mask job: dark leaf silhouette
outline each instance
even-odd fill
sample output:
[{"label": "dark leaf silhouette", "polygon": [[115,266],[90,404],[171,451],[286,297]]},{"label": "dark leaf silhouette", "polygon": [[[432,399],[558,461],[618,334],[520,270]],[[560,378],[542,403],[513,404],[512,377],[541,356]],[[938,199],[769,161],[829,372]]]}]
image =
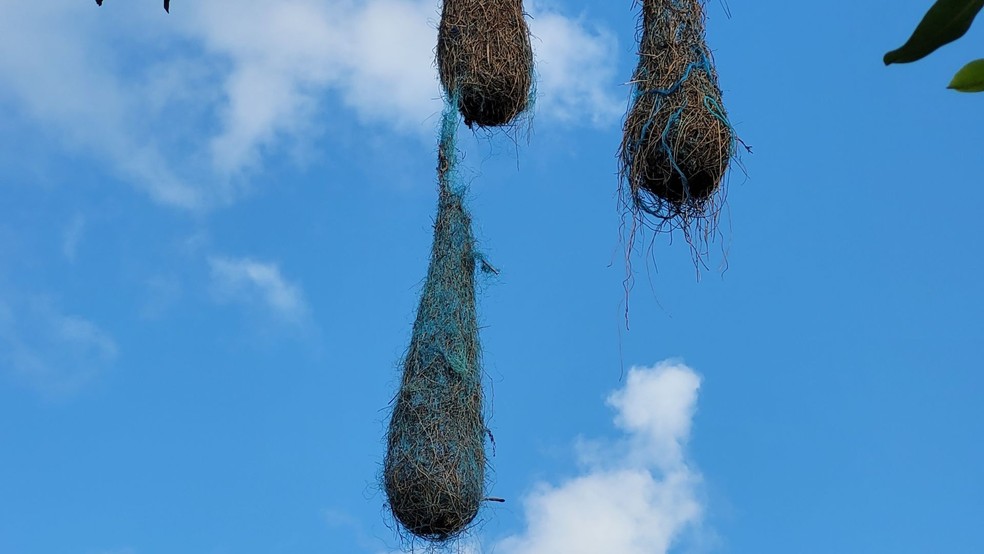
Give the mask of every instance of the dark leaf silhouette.
[{"label": "dark leaf silhouette", "polygon": [[884,57],[884,63],[888,65],[894,63],[909,63],[923,58],[942,46],[958,39],[966,33],[978,13],[984,6],[984,0],[937,0],[924,17],[910,38],[902,47],[887,53]]}]

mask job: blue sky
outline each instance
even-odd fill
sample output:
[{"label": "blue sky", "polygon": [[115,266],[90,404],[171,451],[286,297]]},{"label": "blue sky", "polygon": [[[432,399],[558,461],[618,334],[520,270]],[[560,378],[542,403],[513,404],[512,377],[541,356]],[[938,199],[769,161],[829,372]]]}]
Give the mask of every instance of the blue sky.
[{"label": "blue sky", "polygon": [[[984,448],[980,341],[984,333],[980,220],[984,97],[945,91],[950,75],[980,52],[981,28],[917,64],[883,68],[880,55],[904,42],[929,2],[729,3],[710,2],[708,31],[731,119],[753,151],[730,176],[723,233],[698,281],[686,244],[658,237],[650,257],[636,254],[626,330],[615,155],[635,56],[632,2],[542,1],[527,5],[536,39],[539,95],[529,139],[462,132],[463,168],[481,247],[502,274],[482,282],[480,318],[495,448],[490,493],[508,501],[488,508],[461,551],[508,554],[539,552],[975,553],[984,551]],[[322,0],[174,2],[167,16],[156,2],[0,1],[0,454],[0,552],[16,554],[159,554],[390,553],[402,545],[387,522],[379,478],[388,412],[427,263],[435,203],[436,128],[441,107],[432,58],[439,7],[433,0]]]}]

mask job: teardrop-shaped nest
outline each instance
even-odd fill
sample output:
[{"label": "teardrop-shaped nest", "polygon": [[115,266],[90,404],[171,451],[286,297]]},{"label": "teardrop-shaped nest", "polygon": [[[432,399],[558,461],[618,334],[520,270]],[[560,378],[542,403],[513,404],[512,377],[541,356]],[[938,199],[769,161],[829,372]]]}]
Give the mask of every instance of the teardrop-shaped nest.
[{"label": "teardrop-shaped nest", "polygon": [[404,361],[402,382],[394,403],[387,438],[387,449],[383,471],[383,483],[392,514],[409,533],[426,540],[440,542],[456,538],[475,519],[484,498],[486,461],[484,445],[486,430],[484,419],[475,288],[476,257],[470,217],[463,203],[462,191],[453,186],[455,160],[454,133],[458,121],[454,106],[446,108],[439,155],[439,199],[431,258],[413,329],[412,338]]},{"label": "teardrop-shaped nest", "polygon": [[455,373],[448,362],[439,363],[405,381],[397,398],[388,436],[388,451],[384,465],[384,486],[392,513],[406,530],[416,536],[430,541],[441,542],[454,538],[467,528],[477,515],[484,497],[485,462],[484,445],[484,428],[481,415],[481,388],[442,380],[440,374],[447,376]]},{"label": "teardrop-shaped nest", "polygon": [[722,96],[712,58],[704,37],[704,17],[701,0],[646,0],[643,5],[639,63],[634,75],[634,99],[625,122],[620,155],[622,180],[627,184],[633,207],[637,210],[664,220],[683,218],[685,224],[691,218],[704,216],[717,205],[712,199],[720,189],[734,151],[735,137],[722,102]]},{"label": "teardrop-shaped nest", "polygon": [[522,0],[444,0],[438,36],[437,61],[441,83],[448,98],[457,98],[459,110],[469,127],[475,124],[481,127],[501,126],[511,123],[530,106],[533,81],[533,55],[528,27],[525,18]]}]

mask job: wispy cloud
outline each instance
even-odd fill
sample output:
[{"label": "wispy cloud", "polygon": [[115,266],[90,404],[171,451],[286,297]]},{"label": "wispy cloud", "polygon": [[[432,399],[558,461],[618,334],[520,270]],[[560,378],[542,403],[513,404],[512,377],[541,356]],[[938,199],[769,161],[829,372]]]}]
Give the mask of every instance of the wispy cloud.
[{"label": "wispy cloud", "polygon": [[277,264],[261,262],[247,258],[234,258],[212,257],[209,261],[211,272],[212,287],[217,299],[222,302],[237,302],[261,308],[280,322],[298,326],[306,324],[309,317],[309,310],[300,287],[286,280],[283,276]]},{"label": "wispy cloud", "polygon": [[65,228],[62,238],[62,253],[68,261],[74,262],[78,253],[78,249],[84,234],[86,223],[85,217],[76,214],[70,221]]},{"label": "wispy cloud", "polygon": [[[24,116],[40,124],[48,136],[72,151],[107,164],[122,178],[132,181],[162,203],[193,208],[201,203],[200,193],[174,175],[156,136],[158,129],[147,129],[148,123],[155,123],[154,114],[149,110],[139,83],[145,80],[143,75],[124,71],[120,68],[121,54],[113,49],[107,38],[118,37],[119,32],[108,32],[97,23],[94,5],[76,3],[71,5],[51,0],[40,0],[33,2],[7,2],[4,6],[4,17],[0,19],[0,50],[9,53],[0,58],[0,101],[14,101]],[[134,34],[147,30],[140,23],[134,25]]]},{"label": "wispy cloud", "polygon": [[[250,169],[261,166],[266,155],[294,141],[307,142],[337,125],[331,109],[333,101],[347,107],[361,121],[400,132],[430,137],[441,102],[433,60],[439,5],[435,0],[281,0],[217,0],[191,3],[169,16],[120,4],[97,9],[94,5],[40,0],[9,4],[0,23],[0,50],[17,54],[0,57],[0,102],[10,102],[69,150],[99,161],[123,180],[132,182],[162,204],[197,210],[234,199]],[[586,21],[568,18],[555,9],[535,8],[531,26],[538,38],[540,111],[549,120],[570,124],[603,124],[617,119],[612,74],[617,51],[611,34]]]},{"label": "wispy cloud", "polygon": [[525,530],[495,544],[494,552],[501,554],[593,554],[601,552],[620,554],[664,554],[700,522],[703,509],[698,493],[702,477],[685,454],[701,380],[691,368],[679,363],[663,362],[651,368],[632,368],[625,386],[608,397],[608,404],[616,410],[615,425],[624,434],[617,441],[587,441],[580,446],[579,460],[583,467],[581,474],[555,485],[541,482],[524,500]]},{"label": "wispy cloud", "polygon": [[617,42],[613,33],[582,18],[571,18],[551,9],[534,7],[531,31],[535,37],[533,43],[536,56],[538,77],[537,102],[541,114],[565,124],[587,124],[605,126],[617,122],[625,108],[624,91],[619,91],[615,74],[618,60]]},{"label": "wispy cloud", "polygon": [[60,313],[49,299],[33,298],[17,301],[0,299],[0,361],[10,375],[36,389],[44,395],[58,397],[74,393],[99,375],[114,363],[118,355],[118,347],[112,336],[93,322],[79,316]]},{"label": "wispy cloud", "polygon": [[331,128],[333,119],[317,112],[326,92],[333,92],[364,121],[385,123],[400,131],[431,131],[433,124],[425,122],[439,107],[436,76],[432,60],[436,36],[433,21],[435,10],[434,2],[414,0],[374,0],[358,4],[337,1],[289,0],[278,2],[219,0],[195,5],[188,31],[215,57],[230,61],[230,70],[224,77],[225,98],[218,108],[223,126],[210,142],[215,166],[229,173],[256,162],[258,152],[286,136],[315,132],[307,122],[320,115],[320,123]]}]

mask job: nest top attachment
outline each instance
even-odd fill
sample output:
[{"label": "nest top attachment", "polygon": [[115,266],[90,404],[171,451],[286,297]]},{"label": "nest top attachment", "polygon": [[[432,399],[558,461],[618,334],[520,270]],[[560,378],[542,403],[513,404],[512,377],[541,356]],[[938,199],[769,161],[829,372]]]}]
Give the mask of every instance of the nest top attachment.
[{"label": "nest top attachment", "polygon": [[490,127],[508,125],[530,107],[533,82],[533,55],[528,27],[525,18],[522,0],[444,0],[438,38],[437,61],[441,82],[447,97],[457,99],[458,108],[468,126]]}]

